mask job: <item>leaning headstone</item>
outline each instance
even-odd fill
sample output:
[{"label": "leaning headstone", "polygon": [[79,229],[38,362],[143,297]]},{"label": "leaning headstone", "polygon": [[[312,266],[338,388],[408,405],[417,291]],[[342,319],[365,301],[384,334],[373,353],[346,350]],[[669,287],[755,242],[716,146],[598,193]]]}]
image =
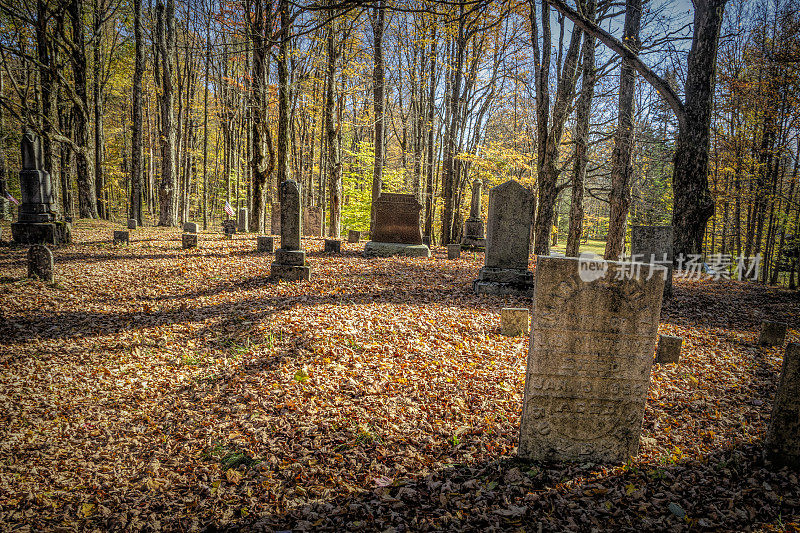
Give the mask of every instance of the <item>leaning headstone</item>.
[{"label": "leaning headstone", "polygon": [[137,229],[138,225],[138,223],[136,219],[128,219],[127,224],[127,228],[130,229],[128,230]]},{"label": "leaning headstone", "polygon": [[774,402],[765,445],[765,454],[769,460],[781,466],[789,466],[795,469],[800,468],[800,343],[789,343],[786,348],[783,360],[779,383]]},{"label": "leaning headstone", "polygon": [[231,239],[234,234],[236,234],[236,229],[237,229],[235,221],[229,219],[224,221],[222,225],[225,238]]},{"label": "leaning headstone", "polygon": [[198,231],[198,224],[193,222],[185,222],[183,226],[183,231],[189,233],[197,233]]},{"label": "leaning headstone", "polygon": [[430,250],[423,242],[419,219],[422,207],[413,194],[382,193],[373,204],[375,215],[374,231],[371,235],[371,240],[365,244],[364,255],[368,257],[385,257],[396,255],[415,257],[430,257]]},{"label": "leaning headstone", "polygon": [[679,363],[683,338],[681,337],[664,335],[660,335],[657,348],[655,362],[659,364],[674,363]]},{"label": "leaning headstone", "polygon": [[481,181],[476,178],[472,184],[472,193],[470,209],[470,214],[464,223],[461,245],[466,248],[477,249],[483,249],[485,246],[484,223],[481,217]]},{"label": "leaning headstone", "polygon": [[353,230],[349,230],[348,235],[348,242],[351,243],[357,243],[360,241],[361,237],[361,232],[359,231]]},{"label": "leaning headstone", "polygon": [[665,295],[668,299],[672,293],[673,249],[673,226],[652,226],[632,225],[631,230],[631,258],[636,262],[652,263],[667,267],[665,289]]},{"label": "leaning headstone", "polygon": [[257,251],[264,253],[274,253],[274,237],[270,236],[257,236]]},{"label": "leaning headstone", "polygon": [[113,233],[113,245],[124,244],[129,244],[129,232],[127,231],[115,230]]},{"label": "leaning headstone", "polygon": [[768,347],[781,346],[785,339],[787,331],[787,324],[783,322],[767,321],[762,321],[759,339],[759,345]]},{"label": "leaning headstone", "polygon": [[197,248],[198,244],[198,235],[195,233],[182,233],[182,245],[183,249]]},{"label": "leaning headstone", "polygon": [[659,275],[665,267],[647,264],[539,256],[537,260],[536,276],[519,448],[520,457],[539,461],[573,461],[591,463],[622,462],[637,454],[663,295],[664,279]]},{"label": "leaning headstone", "polygon": [[37,244],[30,247],[27,255],[28,267],[28,278],[38,278],[50,283],[54,283],[54,260],[52,252],[44,245]]},{"label": "leaning headstone", "polygon": [[500,315],[501,321],[501,335],[510,336],[514,337],[527,335],[529,331],[529,320],[530,314],[528,308],[503,308]]},{"label": "leaning headstone", "polygon": [[460,257],[462,245],[460,244],[448,244],[447,249],[448,259],[456,259]]},{"label": "leaning headstone", "polygon": [[300,186],[295,180],[286,180],[281,185],[281,222],[280,226],[281,246],[275,253],[275,260],[271,265],[270,277],[273,279],[294,281],[310,279],[310,269],[305,260],[305,253],[301,248],[302,220],[302,210],[300,190]]},{"label": "leaning headstone", "polygon": [[334,239],[325,239],[324,244],[324,253],[341,253],[341,241]]},{"label": "leaning headstone", "polygon": [[50,174],[44,168],[42,147],[38,137],[33,131],[29,130],[22,136],[21,147],[22,168],[19,173],[22,201],[19,207],[17,222],[11,224],[12,237],[15,242],[26,244],[44,244],[59,245],[71,242],[71,228],[70,223],[57,219],[57,211]]},{"label": "leaning headstone", "polygon": [[240,208],[238,214],[238,224],[237,229],[239,233],[246,233],[249,231],[249,227],[248,208]]},{"label": "leaning headstone", "polygon": [[513,295],[530,296],[533,292],[534,280],[533,275],[528,269],[531,223],[534,205],[532,192],[515,181],[511,180],[490,190],[489,198],[485,264],[479,273],[478,279],[473,282],[473,290],[478,294]]}]

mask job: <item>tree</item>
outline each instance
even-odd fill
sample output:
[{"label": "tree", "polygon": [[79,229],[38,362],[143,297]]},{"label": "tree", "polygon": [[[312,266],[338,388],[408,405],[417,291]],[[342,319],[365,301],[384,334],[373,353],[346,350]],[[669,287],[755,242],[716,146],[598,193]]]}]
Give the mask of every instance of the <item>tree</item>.
[{"label": "tree", "polygon": [[384,119],[384,91],[385,79],[383,53],[383,39],[385,20],[385,8],[383,0],[377,0],[376,6],[373,10],[372,17],[374,63],[372,80],[373,86],[374,132],[374,159],[373,176],[371,189],[372,195],[372,204],[370,222],[370,234],[374,232],[375,216],[374,205],[381,192],[381,188],[384,154],[385,130]]},{"label": "tree", "polygon": [[139,225],[143,225],[142,206],[142,153],[143,139],[142,122],[143,118],[142,85],[144,66],[144,40],[142,28],[142,11],[141,0],[133,0],[134,18],[135,64],[133,78],[133,106],[132,114],[133,122],[132,126],[131,157],[131,190],[129,204],[129,218],[135,219]]},{"label": "tree", "polygon": [[159,226],[177,226],[176,196],[177,176],[175,165],[175,156],[176,137],[174,121],[173,101],[174,97],[173,72],[172,60],[175,48],[175,5],[174,0],[167,0],[165,5],[162,0],[158,0],[156,7],[157,23],[157,46],[162,93],[160,100],[161,126],[161,178],[159,186]]}]

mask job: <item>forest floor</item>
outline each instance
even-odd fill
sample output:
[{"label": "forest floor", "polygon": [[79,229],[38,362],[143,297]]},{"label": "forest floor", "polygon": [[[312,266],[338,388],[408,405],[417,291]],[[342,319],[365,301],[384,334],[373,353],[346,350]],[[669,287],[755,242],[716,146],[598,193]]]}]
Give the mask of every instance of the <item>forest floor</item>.
[{"label": "forest floor", "polygon": [[483,262],[482,254],[464,253],[460,260],[447,260],[444,248],[436,248],[431,259],[363,259],[363,244],[344,244],[342,255],[324,256],[322,239],[304,240],[313,273],[310,283],[276,283],[266,280],[272,256],[256,254],[253,234],[225,241],[219,233],[201,233],[199,250],[181,250],[179,230],[144,228],[132,231],[130,246],[112,247],[109,223],[80,221],[75,226],[75,244],[55,250],[56,284],[26,279],[25,248],[9,246],[7,223],[0,252],[0,530],[26,531],[79,530],[368,530],[383,531],[534,530],[799,530],[800,486],[797,473],[772,467],[760,458],[783,350],[756,345],[761,319],[788,320],[791,341],[800,341],[800,299],[797,294],[734,281],[675,281],[675,296],[663,309],[659,333],[684,336],[682,363],[653,366],[639,455],[625,465],[533,464],[515,459],[528,340],[499,335],[499,309],[529,305],[528,300],[472,295],[471,284]]}]

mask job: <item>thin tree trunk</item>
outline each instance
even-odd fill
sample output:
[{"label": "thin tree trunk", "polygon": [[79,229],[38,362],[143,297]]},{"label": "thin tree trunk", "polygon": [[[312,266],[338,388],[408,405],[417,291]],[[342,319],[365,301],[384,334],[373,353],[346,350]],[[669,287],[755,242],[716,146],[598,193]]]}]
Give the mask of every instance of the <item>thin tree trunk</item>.
[{"label": "thin tree trunk", "polygon": [[133,0],[134,18],[135,61],[133,79],[133,118],[131,151],[131,191],[128,217],[137,220],[138,226],[144,223],[142,211],[142,173],[143,137],[142,124],[143,114],[142,91],[142,83],[144,67],[144,41],[141,17],[141,0]]},{"label": "thin tree trunk", "polygon": [[176,136],[173,111],[173,68],[172,61],[175,44],[175,23],[174,19],[175,7],[174,0],[166,0],[166,7],[162,0],[158,0],[156,7],[157,23],[157,38],[161,71],[162,93],[160,100],[161,116],[161,178],[159,186],[159,226],[177,226],[176,198],[177,178],[175,164],[175,156]]},{"label": "thin tree trunk", "polygon": [[383,39],[385,20],[385,7],[384,0],[377,0],[373,18],[374,49],[373,88],[374,128],[374,159],[371,197],[370,235],[374,234],[375,216],[375,203],[380,195],[382,186],[382,178],[384,154],[384,138],[385,134],[384,115],[384,89],[385,81],[383,51]]}]

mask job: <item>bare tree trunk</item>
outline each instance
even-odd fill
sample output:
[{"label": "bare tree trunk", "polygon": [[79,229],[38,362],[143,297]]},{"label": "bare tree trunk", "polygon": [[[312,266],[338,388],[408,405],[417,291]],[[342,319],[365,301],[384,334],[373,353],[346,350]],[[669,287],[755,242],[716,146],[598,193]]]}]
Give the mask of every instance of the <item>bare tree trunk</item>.
[{"label": "bare tree trunk", "polygon": [[433,240],[434,202],[434,182],[435,164],[434,160],[435,154],[435,145],[434,141],[435,137],[435,117],[436,67],[437,45],[437,24],[431,24],[431,31],[430,54],[429,65],[430,65],[427,108],[427,157],[426,180],[425,209],[425,235]]},{"label": "bare tree trunk", "polygon": [[[265,136],[269,129],[266,92],[267,76],[269,69],[269,40],[265,35],[265,28],[272,27],[272,7],[270,2],[265,5],[264,0],[254,0],[254,12],[250,29],[250,36],[252,43],[252,82],[251,105],[252,119],[250,123],[251,131],[251,158],[250,162],[253,185],[253,196],[251,222],[254,231],[263,233],[266,229],[266,207],[268,192],[268,180],[274,169],[275,161],[274,153],[270,150],[269,154],[265,159]],[[248,4],[247,13],[251,12]]]},{"label": "bare tree trunk", "polygon": [[104,159],[104,122],[102,92],[102,71],[101,67],[103,30],[102,18],[104,10],[100,3],[104,0],[94,0],[93,27],[94,32],[93,87],[94,119],[95,124],[94,135],[94,154],[95,186],[98,216],[104,219],[108,219],[109,215],[107,211],[107,200],[104,196],[104,171],[103,167]]},{"label": "bare tree trunk", "polygon": [[380,195],[382,186],[382,177],[384,154],[384,138],[385,134],[384,115],[384,89],[385,81],[383,51],[382,45],[385,22],[385,7],[384,0],[377,0],[373,15],[374,53],[373,84],[374,132],[374,156],[373,177],[371,191],[371,202],[370,235],[374,233],[375,215],[375,203]]},{"label": "bare tree trunk", "polygon": [[71,60],[73,72],[73,84],[77,101],[73,102],[74,138],[78,148],[75,153],[77,168],[78,197],[79,213],[81,218],[98,218],[97,207],[97,201],[92,164],[90,157],[88,115],[89,105],[86,74],[87,68],[83,20],[83,7],[82,0],[71,0],[68,8],[72,26],[72,45]]},{"label": "bare tree trunk", "polygon": [[[585,177],[588,163],[588,150],[589,121],[591,113],[591,107],[597,76],[595,65],[595,57],[596,39],[587,32],[584,36],[583,51],[582,91],[576,106],[575,145],[575,162],[572,181],[572,188],[569,227],[565,255],[569,257],[578,257],[583,225],[584,213],[583,202]],[[587,0],[584,15],[593,22],[595,17],[596,4],[595,0]]]},{"label": "bare tree trunk", "polygon": [[277,144],[277,179],[279,185],[288,179],[289,131],[289,124],[290,116],[289,101],[290,95],[288,62],[289,16],[289,5],[287,0],[280,0],[279,8],[281,20],[281,37],[277,63],[278,71],[278,121]]},{"label": "bare tree trunk", "polygon": [[142,82],[144,67],[144,40],[142,28],[141,0],[133,0],[134,18],[135,61],[133,79],[133,118],[131,152],[131,194],[129,202],[129,218],[137,220],[138,225],[143,225],[142,206],[142,149],[143,137],[142,126],[143,114],[142,91]]},{"label": "bare tree trunk", "polygon": [[[634,95],[636,84],[636,73],[629,59],[623,58],[620,73],[620,85],[618,107],[618,123],[612,156],[609,227],[604,257],[607,260],[617,260],[623,252],[624,247],[627,219],[631,198],[630,190],[633,171],[634,119]],[[642,0],[626,0],[626,10],[623,40],[633,53],[638,53],[640,47],[639,34],[641,22]]]},{"label": "bare tree trunk", "polygon": [[[335,40],[336,30],[336,22],[330,21],[328,30],[327,45],[326,95],[325,99],[324,120],[327,139],[327,146],[328,150],[327,159],[330,214],[329,236],[339,239],[341,228],[341,200],[342,188],[341,165],[338,147],[339,142],[338,131],[334,121],[335,105],[335,92],[336,80],[335,76],[336,64],[339,54]],[[376,165],[378,160],[376,143]]]},{"label": "bare tree trunk", "polygon": [[166,9],[163,0],[158,0],[156,7],[157,23],[157,40],[161,71],[162,93],[160,100],[161,116],[161,178],[159,186],[159,226],[177,226],[176,198],[177,178],[175,166],[175,154],[176,136],[173,111],[173,68],[172,61],[175,44],[175,23],[174,19],[175,9],[174,0],[167,0]]}]

